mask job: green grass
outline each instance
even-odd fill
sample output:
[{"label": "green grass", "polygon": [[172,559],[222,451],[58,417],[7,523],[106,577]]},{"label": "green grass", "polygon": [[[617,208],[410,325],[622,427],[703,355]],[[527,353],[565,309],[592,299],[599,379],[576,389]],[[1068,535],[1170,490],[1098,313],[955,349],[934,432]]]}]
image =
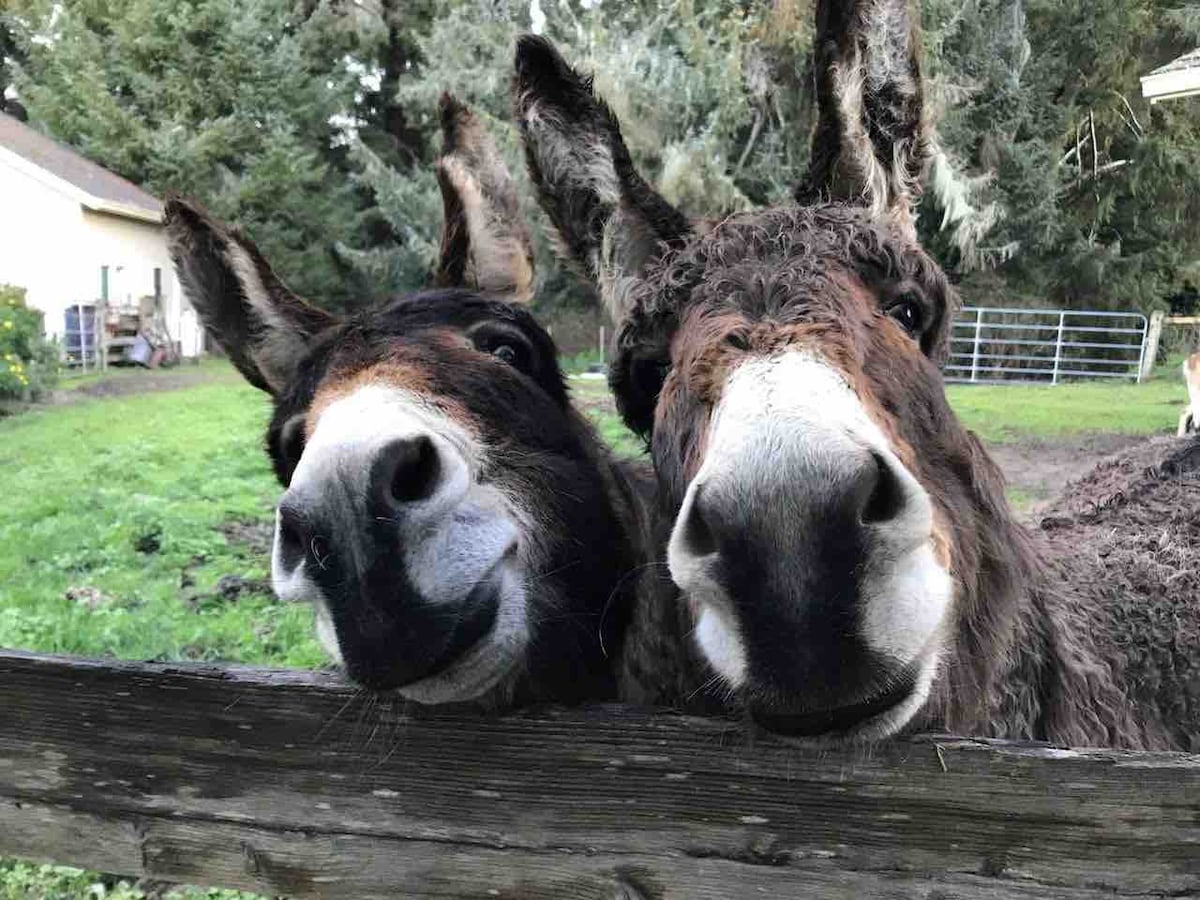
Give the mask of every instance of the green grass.
[{"label": "green grass", "polygon": [[601,356],[598,350],[593,349],[578,352],[572,355],[560,356],[559,361],[562,371],[569,375],[573,375],[590,371],[603,366]]},{"label": "green grass", "polygon": [[[0,900],[73,900],[77,898],[92,900],[143,900],[145,893],[136,888],[130,880],[105,877],[76,868],[0,859]],[[181,886],[162,895],[169,900],[255,900],[255,895],[229,890],[187,887]]]},{"label": "green grass", "polygon": [[1187,392],[1177,369],[1165,371],[1143,384],[1126,383],[1112,384],[1091,382],[1053,386],[1012,386],[950,385],[947,392],[952,406],[963,421],[986,441],[1001,442],[1030,437],[1058,438],[1087,433],[1148,434],[1175,432],[1180,412],[1187,402]]},{"label": "green grass", "polygon": [[58,389],[69,393],[92,386],[100,382],[145,381],[151,382],[169,378],[180,373],[201,373],[215,376],[227,374],[232,377],[236,374],[226,359],[212,357],[198,361],[186,361],[176,366],[150,370],[135,366],[125,367],[111,367],[101,372],[94,370],[84,372],[77,369],[65,370],[57,385]]},{"label": "green grass", "polygon": [[[137,659],[221,659],[304,666],[323,660],[312,638],[309,609],[278,604],[267,592],[245,595],[227,604],[203,596],[199,602],[186,602],[194,593],[205,594],[223,574],[264,580],[268,560],[242,546],[231,545],[219,529],[228,522],[269,520],[278,489],[259,445],[267,413],[266,399],[251,388],[231,381],[171,392],[81,402],[0,420],[0,493],[6,510],[0,525],[0,646]],[[67,598],[68,589],[98,590],[99,603],[89,604]],[[195,580],[195,587],[181,587],[186,577]]]},{"label": "green grass", "polygon": [[[203,597],[223,574],[264,580],[268,567],[267,555],[227,541],[220,528],[228,522],[268,522],[279,490],[259,445],[269,408],[265,396],[242,384],[224,361],[201,366],[213,382],[174,391],[84,400],[0,420],[0,493],[6,509],[0,523],[0,646],[135,659],[213,659],[312,667],[325,661],[312,636],[311,613],[306,607],[281,605],[265,593],[244,595],[234,602],[188,600],[198,592]],[[989,441],[1063,437],[1087,432],[1155,433],[1172,431],[1187,395],[1174,365],[1146,385],[1076,384],[1050,388],[952,386],[951,403],[967,423]],[[135,900],[143,895],[133,887],[76,869],[0,860],[0,900],[98,898]],[[572,394],[608,443],[625,456],[641,456],[645,450],[614,413],[605,380],[571,379]],[[234,892],[182,888],[168,896],[182,900],[250,898]],[[95,588],[102,600],[94,607],[66,598],[69,588]],[[114,372],[105,379],[160,379],[169,372]],[[94,385],[102,376],[71,378],[67,389]],[[185,576],[196,581],[194,588],[180,587]]]},{"label": "green grass", "polygon": [[645,443],[628,429],[616,413],[609,391],[607,381],[603,378],[583,378],[573,377],[570,381],[571,396],[574,403],[584,411],[597,430],[602,440],[611,447],[618,456],[629,458],[645,457],[646,453]]}]

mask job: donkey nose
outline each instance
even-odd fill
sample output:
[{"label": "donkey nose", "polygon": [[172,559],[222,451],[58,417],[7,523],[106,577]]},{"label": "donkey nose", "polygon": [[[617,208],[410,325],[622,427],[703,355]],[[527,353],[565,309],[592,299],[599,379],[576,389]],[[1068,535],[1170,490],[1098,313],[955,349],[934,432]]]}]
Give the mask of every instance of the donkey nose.
[{"label": "donkey nose", "polygon": [[428,435],[419,434],[393,439],[381,448],[372,463],[369,490],[374,500],[384,508],[398,511],[431,498],[435,494],[442,479],[444,467],[437,446]]},{"label": "donkey nose", "polygon": [[765,549],[746,546],[752,534],[758,531],[750,522],[765,517],[776,521],[775,534],[808,533],[823,527],[852,532],[885,526],[902,516],[906,506],[906,492],[892,465],[879,454],[871,451],[860,459],[846,459],[820,471],[812,471],[790,490],[770,483],[746,491],[747,485],[698,484],[689,492],[678,520],[674,543],[677,551],[695,559],[716,554],[730,555]]},{"label": "donkey nose", "polygon": [[309,560],[323,566],[330,553],[329,541],[319,528],[314,527],[314,521],[305,505],[285,496],[278,509],[277,533],[277,559],[285,570],[294,570],[302,561]]},{"label": "donkey nose", "polygon": [[869,459],[856,472],[848,490],[847,501],[849,508],[855,512],[858,521],[864,525],[883,525],[896,518],[902,513],[905,505],[905,492],[894,469],[879,453],[872,452]]}]

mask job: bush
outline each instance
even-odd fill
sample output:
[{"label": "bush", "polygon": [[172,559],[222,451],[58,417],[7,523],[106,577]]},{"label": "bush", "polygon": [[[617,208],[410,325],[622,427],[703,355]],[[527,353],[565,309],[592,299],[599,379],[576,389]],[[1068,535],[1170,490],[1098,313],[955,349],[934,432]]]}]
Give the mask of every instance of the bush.
[{"label": "bush", "polygon": [[0,400],[36,400],[45,394],[57,382],[60,366],[57,346],[43,336],[43,314],[25,305],[25,289],[0,283]]}]

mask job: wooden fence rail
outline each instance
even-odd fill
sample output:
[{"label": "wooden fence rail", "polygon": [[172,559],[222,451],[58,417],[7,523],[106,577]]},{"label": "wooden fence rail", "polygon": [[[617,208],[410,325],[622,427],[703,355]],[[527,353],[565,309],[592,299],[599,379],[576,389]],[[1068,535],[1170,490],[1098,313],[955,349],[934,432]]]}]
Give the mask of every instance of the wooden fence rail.
[{"label": "wooden fence rail", "polygon": [[330,675],[292,671],[110,662],[0,652],[0,854],[52,860],[110,872],[304,897],[714,898],[1061,898],[1181,896],[1200,891],[1200,755],[1058,750],[1046,746],[933,736],[858,750],[819,752],[748,734],[741,724],[609,707],[540,710],[502,717],[423,711],[360,694]]}]

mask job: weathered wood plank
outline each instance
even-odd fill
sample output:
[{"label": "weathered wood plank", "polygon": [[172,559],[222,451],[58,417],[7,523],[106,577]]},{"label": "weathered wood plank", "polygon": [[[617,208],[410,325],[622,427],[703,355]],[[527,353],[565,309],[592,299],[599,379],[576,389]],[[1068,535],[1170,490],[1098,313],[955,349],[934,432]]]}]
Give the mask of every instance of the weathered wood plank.
[{"label": "weathered wood plank", "polygon": [[933,737],[849,751],[818,752],[747,734],[740,724],[610,707],[535,711],[504,717],[422,710],[362,695],[330,675],[251,669],[117,663],[0,653],[0,853],[45,858],[124,873],[314,897],[613,897],[860,896],[998,898],[1180,895],[1200,891],[1200,755],[1058,750],[1041,746]]}]

